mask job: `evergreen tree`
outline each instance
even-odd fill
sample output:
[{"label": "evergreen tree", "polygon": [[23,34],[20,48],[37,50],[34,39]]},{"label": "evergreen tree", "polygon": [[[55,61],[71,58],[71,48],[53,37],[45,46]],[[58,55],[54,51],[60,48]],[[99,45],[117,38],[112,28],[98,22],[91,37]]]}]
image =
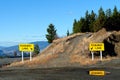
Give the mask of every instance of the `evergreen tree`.
[{"label": "evergreen tree", "polygon": [[86,32],[87,31],[86,28],[87,30],[86,26],[86,22],[85,18],[81,18],[80,20],[80,24],[79,22],[81,28],[81,32]]},{"label": "evergreen tree", "polygon": [[78,23],[76,19],[75,18],[73,25],[73,33],[77,33],[80,32],[79,21]]},{"label": "evergreen tree", "polygon": [[35,56],[37,54],[39,54],[40,50],[39,46],[38,45],[37,43],[34,47],[34,52]]},{"label": "evergreen tree", "polygon": [[73,33],[84,32],[90,32],[88,31],[93,32],[95,32],[99,30],[104,27],[105,28],[108,30],[120,30],[120,12],[118,12],[116,5],[113,10],[112,12],[111,9],[107,9],[105,13],[101,6],[100,10],[99,8],[98,15],[96,15],[92,9],[91,13],[90,15],[88,11],[86,11],[85,16],[86,17],[81,17],[80,20],[76,21],[77,20],[74,20],[73,27]]},{"label": "evergreen tree", "polygon": [[86,11],[84,20],[82,17],[81,21],[84,22],[80,24],[82,24],[81,31],[84,32],[89,32],[90,31],[89,27],[90,21],[90,15],[88,11]]},{"label": "evergreen tree", "polygon": [[115,6],[113,11],[112,22],[112,28],[111,26],[112,30],[120,30],[120,18],[119,13],[116,6]]},{"label": "evergreen tree", "polygon": [[106,17],[107,19],[111,17],[112,16],[112,12],[111,9],[107,9],[106,12]]},{"label": "evergreen tree", "polygon": [[57,31],[54,26],[53,24],[50,24],[47,29],[48,34],[46,34],[46,37],[49,43],[52,43],[53,41],[56,37],[56,31]]},{"label": "evergreen tree", "polygon": [[70,34],[68,29],[67,32],[67,36],[71,35]]},{"label": "evergreen tree", "polygon": [[84,32],[89,32],[90,31],[89,27],[90,21],[90,15],[88,11],[86,11],[85,19],[84,26],[85,29]]},{"label": "evergreen tree", "polygon": [[73,33],[77,33],[78,32],[77,27],[77,21],[78,20],[74,19],[73,26]]},{"label": "evergreen tree", "polygon": [[113,10],[112,16],[107,19],[105,24],[105,28],[110,31],[113,30],[120,30],[120,18],[119,13],[116,6],[115,6]]},{"label": "evergreen tree", "polygon": [[93,32],[95,30],[93,28],[95,20],[96,20],[96,15],[92,9],[90,16],[90,22],[89,26],[90,32]]},{"label": "evergreen tree", "polygon": [[96,20],[95,21],[93,25],[93,30],[91,31],[95,32],[99,30],[100,29],[99,25],[100,23],[98,19]]},{"label": "evergreen tree", "polygon": [[113,10],[113,17],[117,18],[116,17],[120,14],[119,13],[116,6],[115,6]]},{"label": "evergreen tree", "polygon": [[94,32],[98,31],[100,29],[105,25],[106,17],[104,12],[102,8],[102,6],[99,10],[98,18],[97,19],[94,24]]}]

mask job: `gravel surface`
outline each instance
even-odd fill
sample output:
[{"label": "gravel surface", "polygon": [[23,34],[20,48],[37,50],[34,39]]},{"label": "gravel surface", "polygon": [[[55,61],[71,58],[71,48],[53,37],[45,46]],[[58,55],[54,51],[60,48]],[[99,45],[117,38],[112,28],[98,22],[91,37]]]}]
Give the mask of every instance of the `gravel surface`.
[{"label": "gravel surface", "polygon": [[[35,69],[17,69],[5,70],[1,70],[0,73],[0,80],[120,80],[120,69],[104,68],[51,68],[43,69],[37,68]],[[104,76],[92,76],[88,74],[88,71],[91,70],[96,70],[94,69],[99,70],[104,70],[108,72],[109,72],[111,73]]]}]

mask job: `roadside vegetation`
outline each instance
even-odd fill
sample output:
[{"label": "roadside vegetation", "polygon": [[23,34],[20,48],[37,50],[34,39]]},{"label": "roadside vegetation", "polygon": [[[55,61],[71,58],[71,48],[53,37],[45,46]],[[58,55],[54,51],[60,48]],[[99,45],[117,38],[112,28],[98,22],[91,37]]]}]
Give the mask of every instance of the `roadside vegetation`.
[{"label": "roadside vegetation", "polygon": [[[71,32],[70,34],[68,29],[66,35],[69,36],[71,34],[77,33],[82,32],[96,32],[103,28],[104,28],[108,31],[112,31],[114,30],[119,31],[120,29],[120,12],[117,8],[116,5],[112,11],[111,9],[103,10],[103,9],[101,6],[100,9],[99,8],[98,13],[95,13],[93,9],[89,14],[89,11],[87,10],[84,17],[82,17],[78,20],[74,19],[73,25],[72,29],[73,27],[73,29],[72,33]],[[57,39],[58,37],[57,32],[57,28],[56,30],[54,24],[50,24],[47,29],[48,34],[46,34],[46,38],[50,44],[51,43],[52,43],[54,39]]]}]

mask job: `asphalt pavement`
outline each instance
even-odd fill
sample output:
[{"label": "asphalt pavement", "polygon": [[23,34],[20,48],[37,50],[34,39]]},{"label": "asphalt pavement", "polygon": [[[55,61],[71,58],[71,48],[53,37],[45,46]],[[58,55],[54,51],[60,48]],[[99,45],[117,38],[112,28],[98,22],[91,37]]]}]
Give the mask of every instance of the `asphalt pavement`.
[{"label": "asphalt pavement", "polygon": [[[0,80],[120,80],[120,69],[108,68],[49,68],[43,69],[45,68],[41,69],[43,68],[37,68],[35,69],[14,69],[4,70],[0,70]],[[92,76],[88,74],[90,73],[87,73],[91,70],[103,70],[109,72],[110,72],[110,73],[103,76]]]}]

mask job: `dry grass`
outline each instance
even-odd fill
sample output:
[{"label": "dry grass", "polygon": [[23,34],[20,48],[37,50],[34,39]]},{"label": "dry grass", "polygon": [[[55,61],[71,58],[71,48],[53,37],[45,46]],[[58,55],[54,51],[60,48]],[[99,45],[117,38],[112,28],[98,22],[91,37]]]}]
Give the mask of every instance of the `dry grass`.
[{"label": "dry grass", "polygon": [[[70,57],[71,61],[69,62],[74,63],[80,63],[82,65],[90,65],[95,64],[99,61],[101,61],[100,58],[94,58],[93,62],[92,59],[88,57],[79,55],[73,55],[71,56]],[[102,62],[103,61],[109,61],[113,59],[118,59],[115,57],[106,57],[108,58],[103,58]]]},{"label": "dry grass", "polygon": [[59,56],[56,54],[49,54],[47,55],[42,55],[32,59],[32,61],[27,60],[23,62],[22,61],[20,62],[15,62],[7,66],[8,67],[18,67],[22,66],[33,67],[37,65],[40,65],[45,64],[52,59],[57,58]]},{"label": "dry grass", "polygon": [[89,58],[84,57],[86,56],[75,55],[71,55],[73,56],[70,56],[71,61],[69,62],[74,63],[80,63],[82,65],[86,65],[95,64],[96,62],[96,60],[93,61]]},{"label": "dry grass", "polygon": [[4,66],[6,67],[14,67],[12,66],[17,67],[19,66],[19,67],[25,64],[23,63],[25,62],[19,61],[21,62],[17,62],[11,63],[10,65]]}]

